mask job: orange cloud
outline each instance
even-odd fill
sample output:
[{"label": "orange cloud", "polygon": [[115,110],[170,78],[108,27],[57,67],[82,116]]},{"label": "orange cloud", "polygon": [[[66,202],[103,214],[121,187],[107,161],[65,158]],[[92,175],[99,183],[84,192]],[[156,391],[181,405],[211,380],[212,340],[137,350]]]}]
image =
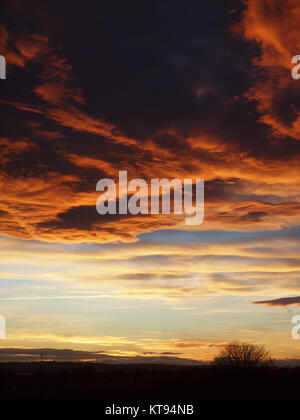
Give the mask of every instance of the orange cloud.
[{"label": "orange cloud", "polygon": [[47,37],[37,34],[27,34],[17,35],[9,34],[6,28],[2,25],[0,25],[0,48],[1,52],[6,58],[8,66],[12,65],[14,66],[25,67],[27,61],[36,59],[40,54],[46,54],[49,52],[49,48],[48,41]]},{"label": "orange cloud", "polygon": [[256,102],[261,121],[271,127],[273,135],[278,137],[290,137],[300,141],[300,105],[299,100],[300,84],[291,78],[292,62],[292,57],[300,53],[300,44],[299,30],[300,24],[300,5],[298,0],[246,0],[246,9],[243,14],[242,21],[234,27],[234,32],[238,33],[247,40],[257,44],[260,50],[260,55],[253,60],[254,67],[257,71],[254,85],[247,94],[248,99]]},{"label": "orange cloud", "polygon": [[[142,138],[135,138],[102,116],[92,115],[85,108],[86,100],[81,89],[76,86],[72,66],[63,55],[62,48],[58,51],[44,35],[9,35],[5,27],[0,27],[0,41],[6,50],[10,40],[22,66],[35,60],[41,70],[31,88],[32,100],[25,103],[20,100],[1,100],[19,111],[27,111],[36,120],[25,126],[32,130],[25,138],[3,138],[0,181],[3,191],[0,202],[1,220],[1,232],[13,236],[51,241],[79,242],[88,241],[103,242],[118,241],[133,242],[141,233],[168,228],[186,229],[182,219],[168,216],[110,217],[102,218],[96,213],[95,204],[98,196],[95,190],[97,180],[102,176],[116,178],[119,170],[128,170],[130,178],[200,178],[206,181],[204,229],[242,230],[249,231],[290,227],[300,224],[300,196],[299,192],[300,174],[300,155],[296,152],[283,155],[280,141],[259,152],[251,145],[247,148],[231,136],[202,127],[184,132],[174,125]],[[257,102],[262,121],[270,125],[276,136],[289,135],[298,140],[297,104],[288,97],[292,88],[294,100],[299,85],[290,78],[292,48],[300,48],[295,32],[299,16],[299,7],[295,1],[276,2],[249,0],[241,22],[235,29],[246,39],[259,44],[262,54],[253,64],[263,72],[247,96]],[[287,107],[295,118],[285,120]],[[270,138],[264,138],[264,142],[268,144]],[[284,6],[285,14],[280,13]]]}]

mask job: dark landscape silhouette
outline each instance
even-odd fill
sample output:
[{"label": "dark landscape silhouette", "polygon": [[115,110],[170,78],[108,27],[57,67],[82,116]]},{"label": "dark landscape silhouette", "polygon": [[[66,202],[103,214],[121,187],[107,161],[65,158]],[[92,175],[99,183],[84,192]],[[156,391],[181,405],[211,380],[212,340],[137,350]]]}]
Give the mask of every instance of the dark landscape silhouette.
[{"label": "dark landscape silhouette", "polygon": [[35,363],[10,363],[1,365],[0,382],[0,400],[138,400],[170,400],[174,401],[193,400],[284,400],[299,400],[299,393],[298,386],[300,378],[300,368],[250,368],[246,369],[236,368],[219,368],[210,366],[196,367],[161,365],[109,365],[85,363],[39,362]]},{"label": "dark landscape silhouette", "polygon": [[[221,364],[216,358],[215,363],[209,363],[197,366],[185,365],[133,363],[129,364],[111,364],[84,362],[51,362],[47,361],[22,363],[18,362],[0,362],[0,399],[5,400],[109,400],[119,401],[128,400],[139,401],[158,400],[163,401],[234,400],[292,400],[299,399],[298,385],[300,378],[300,367],[279,366],[278,363],[271,363],[268,352],[261,346],[256,346],[246,343],[232,342],[223,347],[220,351],[224,358]],[[257,355],[259,350],[260,362],[249,363],[249,354],[253,360],[253,354]],[[225,363],[225,357],[229,358],[230,363]]]}]

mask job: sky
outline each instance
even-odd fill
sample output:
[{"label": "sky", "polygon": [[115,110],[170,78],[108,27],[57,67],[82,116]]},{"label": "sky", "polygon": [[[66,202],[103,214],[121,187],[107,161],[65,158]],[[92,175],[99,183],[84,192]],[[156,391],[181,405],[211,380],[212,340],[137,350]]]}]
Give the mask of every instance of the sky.
[{"label": "sky", "polygon": [[[1,130],[0,140],[0,312],[7,320],[7,339],[0,341],[0,360],[10,360],[11,355],[20,359],[40,357],[36,349],[52,348],[54,357],[118,361],[130,357],[135,361],[148,356],[162,361],[170,357],[200,361],[213,359],[223,344],[233,339],[262,344],[278,359],[300,359],[300,342],[292,339],[291,315],[299,313],[300,252],[300,81],[291,77],[292,57],[300,53],[300,5],[298,0],[213,0],[205,4],[196,0],[132,0],[90,1],[87,5],[59,1],[3,0],[0,27],[0,52],[7,61],[7,79],[0,81]],[[183,218],[172,215],[99,215],[96,210],[98,179],[109,178],[118,181],[119,171],[128,171],[128,179],[205,179],[205,222],[198,226],[186,226]]]}]

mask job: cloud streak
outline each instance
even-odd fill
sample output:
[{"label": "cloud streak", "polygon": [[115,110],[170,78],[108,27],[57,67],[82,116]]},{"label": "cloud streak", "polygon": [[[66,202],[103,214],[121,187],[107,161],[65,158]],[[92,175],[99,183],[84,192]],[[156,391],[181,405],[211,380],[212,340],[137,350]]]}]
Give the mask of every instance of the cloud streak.
[{"label": "cloud streak", "polygon": [[288,297],[286,298],[282,298],[271,300],[266,301],[262,301],[254,302],[254,304],[258,305],[262,305],[278,307],[283,307],[287,306],[294,305],[300,306],[300,297]]}]

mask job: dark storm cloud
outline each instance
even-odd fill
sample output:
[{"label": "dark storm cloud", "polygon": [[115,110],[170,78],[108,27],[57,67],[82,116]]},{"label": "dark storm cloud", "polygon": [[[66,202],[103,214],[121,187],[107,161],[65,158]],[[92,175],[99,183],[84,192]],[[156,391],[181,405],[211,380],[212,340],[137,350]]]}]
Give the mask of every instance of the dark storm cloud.
[{"label": "dark storm cloud", "polygon": [[59,213],[56,220],[51,221],[41,224],[41,227],[56,227],[63,228],[67,227],[68,228],[73,227],[79,229],[87,229],[85,230],[91,229],[94,224],[98,222],[99,224],[99,215],[95,210],[95,206],[81,206],[77,207],[73,207],[69,209],[63,213]]},{"label": "dark storm cloud", "polygon": [[112,221],[118,221],[122,219],[127,219],[132,217],[129,215],[112,215],[108,214],[102,217],[95,211],[95,206],[80,206],[78,207],[72,207],[63,213],[59,213],[56,219],[48,221],[39,225],[41,227],[69,228],[72,228],[80,230],[87,230],[92,229],[94,225],[102,225],[108,223]]},{"label": "dark storm cloud", "polygon": [[[51,39],[63,43],[75,70],[76,78],[81,81],[81,90],[88,94],[87,113],[102,115],[130,136],[141,140],[153,136],[157,142],[168,148],[167,135],[157,134],[173,128],[180,133],[180,137],[187,132],[212,131],[228,141],[238,141],[240,147],[244,148],[264,134],[260,127],[255,125],[257,115],[248,112],[253,108],[245,101],[237,101],[233,98],[241,97],[250,84],[244,46],[228,34],[233,19],[227,16],[233,6],[241,6],[240,2],[226,2],[214,1],[207,5],[195,0],[184,3],[180,1],[120,1],[112,0],[109,4],[99,3],[95,7],[84,8],[74,5],[71,9],[63,3],[48,4],[49,13],[56,22],[51,32]],[[44,24],[44,31],[49,32],[48,20],[42,14],[41,20]],[[215,127],[215,115],[218,115],[218,123]],[[234,122],[228,125],[228,120]]]},{"label": "dark storm cloud", "polygon": [[[207,5],[193,0],[186,3],[171,0],[163,2],[159,1],[144,2],[132,1],[127,2],[115,1],[99,9],[99,13],[83,11],[83,14],[76,13],[76,8],[67,20],[68,24],[64,32],[65,47],[72,52],[72,60],[84,91],[88,92],[89,100],[87,105],[90,112],[95,110],[117,126],[129,136],[142,140],[153,136],[154,142],[166,148],[179,151],[189,146],[182,139],[189,133],[214,133],[224,141],[237,144],[243,150],[268,147],[260,141],[265,134],[263,127],[256,124],[257,116],[254,106],[243,100],[238,100],[250,86],[248,60],[252,56],[245,53],[244,45],[230,35],[230,25],[233,21],[227,16],[231,5],[216,0]],[[83,20],[86,25],[86,31],[77,30]],[[179,137],[168,134],[170,128],[175,130]]]}]

